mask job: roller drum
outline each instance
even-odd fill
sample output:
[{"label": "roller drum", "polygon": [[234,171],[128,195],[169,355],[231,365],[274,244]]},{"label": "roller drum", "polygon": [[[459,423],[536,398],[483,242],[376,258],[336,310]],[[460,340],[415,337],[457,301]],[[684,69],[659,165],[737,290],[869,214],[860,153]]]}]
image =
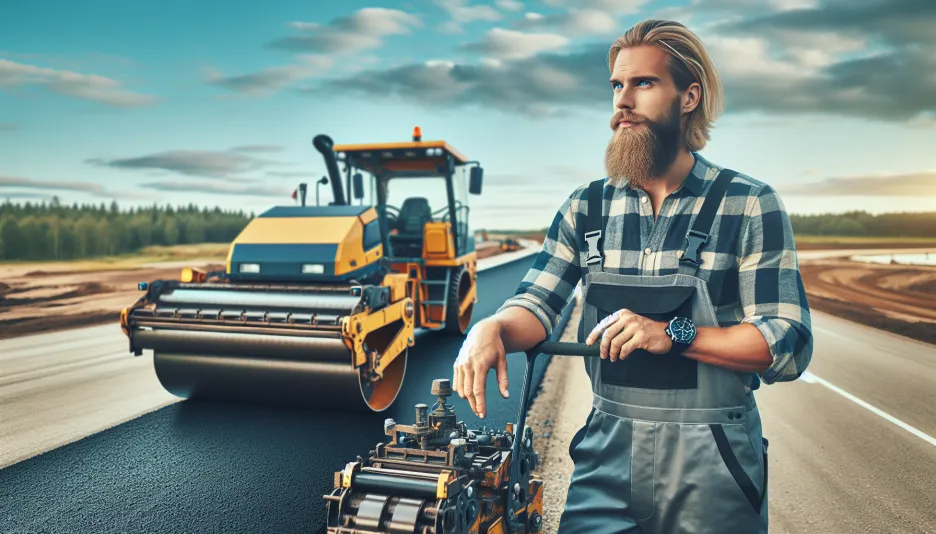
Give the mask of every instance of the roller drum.
[{"label": "roller drum", "polygon": [[152,349],[156,375],[166,390],[181,398],[258,402],[351,410],[383,411],[393,403],[401,387],[406,366],[407,350],[398,355],[385,371],[382,380],[369,380],[366,368],[355,367],[356,358],[342,337],[340,318],[353,315],[362,305],[361,293],[353,294],[350,287],[318,291],[314,288],[278,288],[259,286],[213,286],[209,284],[174,284],[160,287],[152,299],[156,309],[142,308],[133,310],[130,321],[135,326],[131,343],[135,350]]},{"label": "roller drum", "polygon": [[[355,490],[346,492],[340,499],[329,504],[329,517],[328,532],[364,534],[423,534],[427,533],[442,534],[439,524],[438,512],[441,501],[431,497],[419,498],[376,492],[367,492]],[[338,510],[333,512],[332,508],[337,506]]]},{"label": "roller drum", "polygon": [[354,357],[338,334],[331,337],[303,337],[173,330],[140,330],[134,335],[142,345],[153,348],[156,375],[166,390],[179,397],[196,400],[219,400],[282,404],[307,407],[321,406],[344,410],[383,411],[396,399],[405,373],[407,351],[402,352],[388,368],[381,381],[371,384],[362,376],[363,370],[354,367]]},{"label": "roller drum", "polygon": [[434,498],[438,490],[438,481],[373,473],[354,473],[352,484],[357,490],[362,491],[418,498]]}]

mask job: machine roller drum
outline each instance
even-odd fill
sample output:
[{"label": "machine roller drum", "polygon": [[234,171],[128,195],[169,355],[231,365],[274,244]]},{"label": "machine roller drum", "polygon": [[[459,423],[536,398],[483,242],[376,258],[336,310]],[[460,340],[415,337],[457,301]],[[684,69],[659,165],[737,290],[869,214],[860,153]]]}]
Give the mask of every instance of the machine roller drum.
[{"label": "machine roller drum", "polygon": [[390,534],[421,534],[425,532],[442,532],[439,528],[442,519],[438,517],[438,503],[437,499],[394,496],[383,493],[352,492],[340,498],[340,505],[331,509],[329,513],[337,516],[332,519],[332,524],[343,525],[335,531],[359,534],[373,533]]},{"label": "machine roller drum", "polygon": [[342,410],[359,410],[382,411],[392,404],[401,389],[406,367],[408,351],[402,351],[387,368],[382,379],[375,382],[368,380],[363,367],[355,368],[353,354],[339,337],[303,337],[174,330],[142,330],[135,334],[154,350],[154,364],[157,377],[166,390],[179,397],[196,400],[242,401],[311,407],[326,406]]}]

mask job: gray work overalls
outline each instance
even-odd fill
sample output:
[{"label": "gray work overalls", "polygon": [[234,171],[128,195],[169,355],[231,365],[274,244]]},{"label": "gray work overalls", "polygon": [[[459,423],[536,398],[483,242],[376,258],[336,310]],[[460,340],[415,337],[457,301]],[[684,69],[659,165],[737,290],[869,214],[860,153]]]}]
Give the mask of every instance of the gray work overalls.
[{"label": "gray work overalls", "polygon": [[[584,427],[575,435],[568,451],[575,465],[558,534],[609,534],[641,532],[645,534],[759,534],[767,532],[767,440],[763,438],[759,412],[749,388],[751,374],[732,371],[677,355],[659,355],[636,349],[623,360],[612,362],[598,358],[584,358],[592,386],[594,403]],[[606,316],[623,308],[662,322],[677,316],[690,316],[697,327],[719,326],[705,281],[695,276],[699,249],[705,245],[715,213],[735,172],[724,169],[713,184],[690,231],[678,273],[662,276],[625,275],[602,272],[600,248],[607,205],[603,200],[603,179],[591,183],[588,193],[587,227],[580,237],[588,250],[583,249],[583,313],[579,333],[579,342]]]}]

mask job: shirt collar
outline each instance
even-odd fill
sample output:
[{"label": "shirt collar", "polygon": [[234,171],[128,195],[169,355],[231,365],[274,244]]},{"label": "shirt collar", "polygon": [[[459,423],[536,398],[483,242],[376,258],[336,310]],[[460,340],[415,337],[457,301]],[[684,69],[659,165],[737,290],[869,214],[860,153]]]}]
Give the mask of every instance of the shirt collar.
[{"label": "shirt collar", "polygon": [[705,182],[705,176],[708,174],[711,164],[700,155],[696,153],[692,153],[695,158],[695,163],[692,169],[683,182],[681,186],[678,190],[685,189],[694,196],[701,196],[704,190]]},{"label": "shirt collar", "polygon": [[[705,178],[709,172],[713,165],[697,153],[693,152],[695,163],[692,169],[680,186],[674,193],[681,194],[682,190],[684,189],[694,196],[701,196],[705,189]],[[624,190],[637,191],[629,183],[624,183]]]}]

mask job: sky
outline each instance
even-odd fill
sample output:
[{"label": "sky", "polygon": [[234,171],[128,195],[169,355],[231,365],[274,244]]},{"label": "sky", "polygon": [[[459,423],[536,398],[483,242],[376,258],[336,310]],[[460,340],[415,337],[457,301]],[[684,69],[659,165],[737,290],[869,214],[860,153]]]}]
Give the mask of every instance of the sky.
[{"label": "sky", "polygon": [[[714,163],[738,170],[774,187],[791,214],[836,213],[860,209],[873,213],[936,210],[936,31],[936,3],[931,0],[445,0],[309,2],[284,0],[251,3],[166,0],[151,2],[5,0],[0,6],[0,200],[39,201],[57,195],[63,202],[218,206],[258,213],[272,206],[294,204],[290,197],[298,182],[309,182],[310,202],[315,202],[315,181],[327,172],[311,140],[322,132],[338,143],[410,141],[413,127],[420,126],[424,140],[444,140],[485,168],[483,195],[470,197],[472,227],[529,229],[547,227],[564,200],[577,186],[604,176],[604,150],[611,135],[612,91],[606,53],[612,41],[641,19],[658,18],[682,21],[701,38],[715,61],[725,88],[726,106],[701,154]],[[332,199],[327,187],[321,190],[322,203]],[[428,194],[433,210],[443,207]]]}]

